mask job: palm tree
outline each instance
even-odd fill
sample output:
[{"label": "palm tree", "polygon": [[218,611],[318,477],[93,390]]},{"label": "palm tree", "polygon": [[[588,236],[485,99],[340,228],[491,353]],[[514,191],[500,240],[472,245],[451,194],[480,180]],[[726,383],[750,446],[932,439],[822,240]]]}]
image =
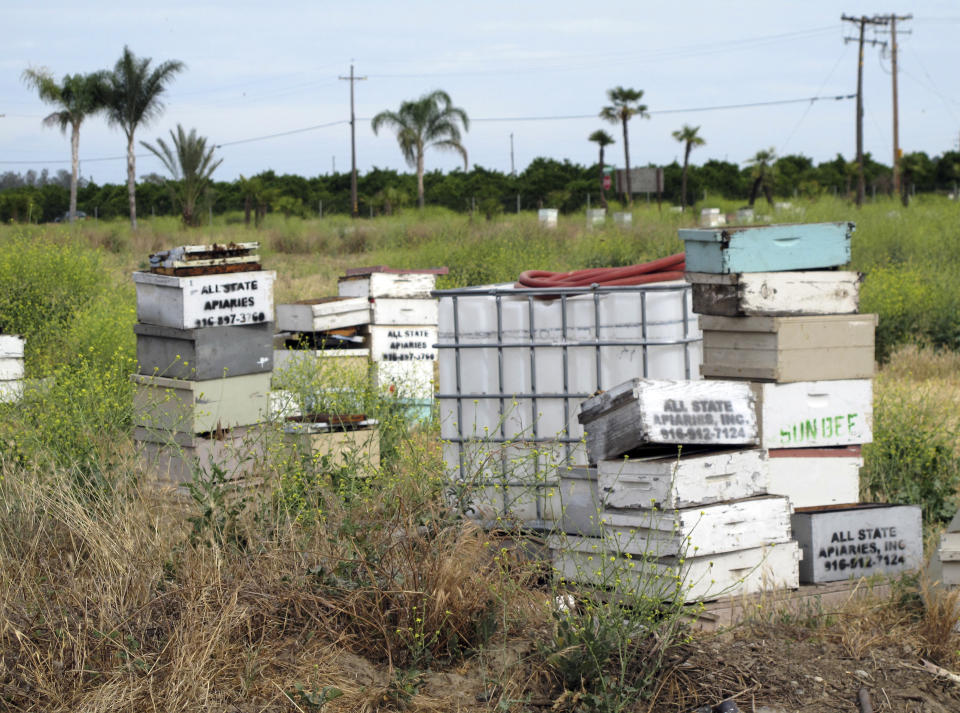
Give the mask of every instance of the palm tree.
[{"label": "palm tree", "polygon": [[685,144],[685,150],[682,174],[681,201],[681,210],[685,210],[687,195],[687,183],[689,159],[690,154],[693,148],[701,146],[705,144],[705,140],[698,135],[699,127],[692,127],[688,125],[684,125],[681,130],[673,131],[672,135],[677,141]]},{"label": "palm tree", "polygon": [[649,118],[647,106],[639,103],[643,96],[644,91],[618,86],[608,90],[607,95],[612,104],[603,108],[600,113],[600,117],[612,123],[620,122],[622,126],[625,158],[625,173],[628,205],[632,205],[632,189],[630,173],[630,166],[628,132],[628,122],[635,114],[643,118]]},{"label": "palm tree", "polygon": [[77,197],[79,170],[79,133],[81,125],[86,118],[102,110],[102,105],[99,100],[99,89],[103,80],[103,73],[65,75],[61,83],[57,83],[46,68],[37,69],[29,68],[22,73],[22,80],[37,91],[41,100],[60,108],[43,119],[44,125],[59,127],[62,133],[66,134],[67,128],[71,128],[71,164],[69,219],[74,222],[77,210]]},{"label": "palm tree", "polygon": [[604,153],[605,147],[614,143],[614,139],[606,132],[600,129],[590,134],[588,138],[589,141],[597,143],[599,147],[599,162],[601,193],[601,202],[604,209],[607,209],[607,201],[605,195],[605,191],[603,179],[604,177]]},{"label": "palm tree", "polygon": [[775,149],[772,147],[765,150],[760,150],[750,159],[746,162],[752,169],[753,182],[749,199],[749,205],[752,209],[761,188],[770,205],[774,205],[772,183],[774,175],[773,163],[776,158]]},{"label": "palm tree", "polygon": [[175,75],[185,69],[185,64],[176,60],[166,61],[151,69],[151,58],[137,58],[126,45],[121,57],[117,62],[113,71],[106,75],[103,98],[106,107],[108,123],[122,127],[127,139],[127,178],[131,225],[134,231],[137,227],[136,212],[134,134],[139,125],[147,124],[161,113],[164,107],[160,98]]},{"label": "palm tree", "polygon": [[195,210],[196,204],[209,182],[211,175],[222,162],[223,158],[214,160],[214,146],[207,147],[207,139],[197,135],[194,128],[187,134],[179,123],[176,132],[170,131],[172,147],[161,138],[157,138],[157,146],[141,141],[140,143],[160,159],[175,181],[174,202],[181,207],[183,223],[188,226],[197,225]]},{"label": "palm tree", "polygon": [[469,130],[469,118],[462,108],[453,106],[450,96],[442,90],[436,90],[415,100],[403,102],[398,111],[382,111],[373,118],[370,126],[376,135],[382,126],[391,126],[396,130],[398,143],[408,164],[415,167],[417,172],[418,207],[424,207],[424,155],[426,148],[433,147],[442,150],[454,151],[463,157],[465,171],[468,165],[467,150],[462,146],[461,124],[464,131]]}]

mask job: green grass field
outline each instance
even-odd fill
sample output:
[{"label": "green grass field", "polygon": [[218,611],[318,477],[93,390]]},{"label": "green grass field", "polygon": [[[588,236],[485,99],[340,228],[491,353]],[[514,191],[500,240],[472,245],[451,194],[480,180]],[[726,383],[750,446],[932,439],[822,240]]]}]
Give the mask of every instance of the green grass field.
[{"label": "green grass field", "polygon": [[[148,253],[178,244],[261,240],[264,268],[278,271],[276,302],[335,294],[337,277],[348,267],[383,265],[406,268],[449,266],[443,287],[514,281],[524,269],[560,270],[633,264],[681,251],[676,228],[694,225],[691,217],[641,204],[629,229],[586,229],[584,214],[562,216],[557,230],[542,230],[530,213],[486,219],[433,210],[365,221],[336,217],[310,221],[269,215],[263,230],[246,230],[236,215],[188,232],[171,219],[144,220],[136,235],[122,222],[0,227],[0,329],[27,336],[27,392],[21,403],[0,406],[0,709],[61,711],[247,710],[451,710],[466,696],[462,710],[524,711],[531,700],[557,700],[554,710],[615,711],[675,690],[664,662],[686,638],[680,609],[647,597],[639,607],[608,600],[588,603],[571,616],[558,617],[556,602],[569,595],[523,557],[511,537],[479,531],[450,512],[436,430],[410,429],[381,395],[365,392],[363,409],[381,419],[383,453],[379,465],[357,462],[333,470],[276,452],[262,470],[263,485],[239,492],[224,491],[214,467],[183,502],[164,498],[143,485],[143,467],[133,450],[130,375],[135,369],[135,299],[130,272],[145,267]],[[852,268],[865,273],[860,310],[879,313],[875,443],[865,449],[864,497],[924,504],[931,533],[955,509],[960,472],[957,407],[960,390],[960,204],[921,196],[908,209],[886,200],[857,209],[839,200],[802,201],[769,216],[772,222],[854,221]],[[938,640],[918,638],[917,649],[953,667],[958,652],[947,615]],[[931,620],[911,616],[894,629],[898,637],[921,636],[908,627]],[[671,711],[692,710],[696,699],[673,692]],[[731,213],[739,204],[709,203]]]}]

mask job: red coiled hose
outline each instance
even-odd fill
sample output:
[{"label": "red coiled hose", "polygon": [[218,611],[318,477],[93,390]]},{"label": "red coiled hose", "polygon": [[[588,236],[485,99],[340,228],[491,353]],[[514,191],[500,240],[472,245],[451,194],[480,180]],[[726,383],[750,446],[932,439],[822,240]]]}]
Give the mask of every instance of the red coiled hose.
[{"label": "red coiled hose", "polygon": [[519,277],[516,287],[539,288],[574,287],[588,287],[595,284],[603,286],[626,285],[636,285],[657,282],[682,279],[685,269],[685,253],[680,253],[646,263],[614,268],[593,268],[561,273],[539,270],[524,271]]}]

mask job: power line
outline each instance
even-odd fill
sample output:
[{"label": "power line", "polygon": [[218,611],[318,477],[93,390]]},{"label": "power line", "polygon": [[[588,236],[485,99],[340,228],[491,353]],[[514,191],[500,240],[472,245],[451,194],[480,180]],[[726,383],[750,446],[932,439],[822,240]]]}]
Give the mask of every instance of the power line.
[{"label": "power line", "polygon": [[[649,114],[672,114],[762,107],[821,101],[840,101],[856,98],[854,93],[844,95],[822,96],[748,103],[650,111]],[[214,148],[221,148],[298,134],[350,123],[350,120],[340,120],[296,129],[214,144]],[[581,114],[575,115],[533,116],[513,117],[491,117],[471,118],[471,122],[545,121],[596,119],[599,114]],[[0,160],[0,165],[51,164],[68,164],[70,160]],[[83,158],[81,162],[97,162],[126,160],[126,155],[109,157]],[[136,158],[151,158],[153,154],[136,154]],[[370,118],[358,118],[359,121],[370,121]]]}]

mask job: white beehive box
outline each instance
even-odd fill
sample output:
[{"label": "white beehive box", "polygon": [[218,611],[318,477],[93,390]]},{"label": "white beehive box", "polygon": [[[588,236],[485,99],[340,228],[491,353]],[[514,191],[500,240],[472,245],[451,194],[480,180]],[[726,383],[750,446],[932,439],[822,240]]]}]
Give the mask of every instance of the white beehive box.
[{"label": "white beehive box", "polygon": [[728,316],[761,315],[818,315],[856,313],[859,305],[859,284],[862,277],[859,273],[846,271],[789,271],[783,272],[733,273],[687,273],[684,278],[693,284],[693,310],[701,314]]},{"label": "white beehive box", "polygon": [[366,325],[370,322],[370,306],[365,298],[331,297],[303,301],[291,304],[282,304],[277,306],[277,327],[280,331],[300,333],[311,332],[321,332],[350,327]]},{"label": "white beehive box", "polygon": [[144,375],[131,375],[134,385],[134,424],[145,428],[190,433],[207,433],[223,428],[252,425],[265,420],[269,414],[270,372],[199,381],[184,380]]},{"label": "white beehive box", "polygon": [[597,473],[596,468],[564,466],[557,470],[557,484],[544,489],[544,512],[543,519],[553,524],[551,528],[566,533],[591,537],[600,537],[603,531],[602,523],[604,508],[598,488]]},{"label": "white beehive box", "polygon": [[786,383],[754,383],[753,388],[757,398],[761,439],[759,444],[764,448],[815,448],[872,443],[873,406],[872,379],[853,379]]},{"label": "white beehive box", "polygon": [[252,271],[246,272],[187,277],[180,277],[142,272],[133,273],[137,296],[137,319],[143,323],[180,329],[191,329],[200,327],[239,326],[273,321],[274,315],[273,295],[274,271]]},{"label": "white beehive box", "polygon": [[776,496],[762,496],[753,498],[696,506],[681,509],[607,510],[602,514],[605,535],[613,543],[615,552],[656,557],[692,557],[714,555],[789,541],[791,537],[790,521],[791,509],[788,498]]},{"label": "white beehive box", "polygon": [[379,389],[406,399],[432,399],[434,395],[434,361],[384,361],[374,363],[374,371],[375,383]]},{"label": "white beehive box", "polygon": [[628,596],[636,595],[667,599],[678,596],[687,602],[750,594],[767,590],[798,587],[800,551],[795,541],[763,547],[759,547],[712,556],[688,556],[682,559],[668,558],[650,560],[638,557],[621,556],[610,551],[608,540],[570,536],[552,536],[548,538],[555,574],[567,580],[615,590]]},{"label": "white beehive box", "polygon": [[600,460],[597,467],[599,493],[607,507],[621,509],[649,508],[654,507],[673,509],[750,497],[766,493],[769,479],[765,451],[761,449],[746,449],[704,453],[686,453],[679,457],[659,457]]},{"label": "white beehive box", "polygon": [[660,448],[678,445],[740,446],[757,444],[758,434],[754,396],[748,384],[722,381],[663,381],[644,379],[633,379],[584,401],[580,405],[579,420],[585,429],[588,454],[593,463],[642,449]]},{"label": "white beehive box", "polygon": [[923,558],[923,548],[921,508],[917,506],[899,505],[865,504],[841,508],[813,509],[795,513],[792,518],[793,532],[803,551],[803,560],[800,567],[801,582],[809,583],[829,582],[880,574],[888,576],[919,569]]},{"label": "white beehive box", "polygon": [[437,325],[438,319],[438,302],[433,299],[407,299],[377,298],[370,301],[371,317],[371,323],[375,325]]},{"label": "white beehive box", "polygon": [[851,504],[859,501],[859,472],[863,462],[859,445],[846,447],[818,448],[774,449],[768,451],[769,484],[768,493],[787,496],[795,508]]},{"label": "white beehive box", "polygon": [[373,272],[368,274],[350,275],[338,278],[338,294],[343,297],[386,298],[429,298],[431,293],[436,288],[436,273],[428,273],[406,272],[401,273],[379,272]]}]

